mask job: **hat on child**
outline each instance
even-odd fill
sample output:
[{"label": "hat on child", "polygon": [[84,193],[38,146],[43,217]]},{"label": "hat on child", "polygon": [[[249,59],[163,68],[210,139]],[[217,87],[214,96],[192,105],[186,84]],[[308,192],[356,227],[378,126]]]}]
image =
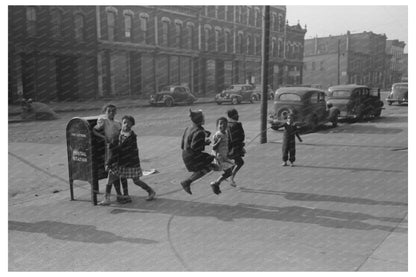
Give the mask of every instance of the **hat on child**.
[{"label": "hat on child", "polygon": [[202,123],[203,121],[203,115],[202,110],[194,111],[193,112],[190,108],[190,117],[193,123],[198,124],[198,125]]}]

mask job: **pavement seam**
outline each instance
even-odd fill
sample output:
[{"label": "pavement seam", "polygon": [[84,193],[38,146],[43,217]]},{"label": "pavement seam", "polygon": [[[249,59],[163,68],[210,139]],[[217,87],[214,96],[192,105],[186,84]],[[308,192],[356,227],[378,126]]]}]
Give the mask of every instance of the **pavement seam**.
[{"label": "pavement seam", "polygon": [[[405,221],[405,219],[408,215],[407,211],[406,213],[403,217],[402,220],[393,227],[390,233],[388,233],[385,237],[373,250],[363,262],[358,267],[355,271],[360,271],[360,270],[367,262],[372,256],[376,251],[387,239],[399,226],[400,225]],[[380,260],[384,260],[382,259],[377,259]],[[378,258],[374,258],[372,259],[376,259]],[[402,262],[401,264],[403,264]]]}]

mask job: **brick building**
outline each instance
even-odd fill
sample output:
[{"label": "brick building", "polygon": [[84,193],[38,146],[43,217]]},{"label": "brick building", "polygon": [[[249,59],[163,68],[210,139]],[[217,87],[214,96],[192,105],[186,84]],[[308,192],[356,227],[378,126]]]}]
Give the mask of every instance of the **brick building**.
[{"label": "brick building", "polygon": [[386,68],[386,55],[385,51],[386,45],[386,36],[367,32],[352,34],[348,31],[345,35],[316,38],[305,40],[305,46],[303,72],[303,82],[306,84],[320,84],[323,88],[327,88],[332,85],[353,83],[367,85],[375,87],[383,87],[384,83]]},{"label": "brick building", "polygon": [[403,77],[407,77],[407,57],[404,53],[404,49],[406,45],[405,41],[393,40],[386,40],[386,49],[387,59],[386,72],[385,87],[388,88],[394,83],[401,82],[403,79]]},{"label": "brick building", "polygon": [[[41,101],[82,99],[100,97],[144,97],[158,89],[163,85],[185,83],[198,95],[212,95],[232,83],[260,83],[262,18],[263,6],[64,6],[60,7],[38,6],[9,6],[9,98],[12,102],[20,95],[33,98]],[[286,6],[271,6],[270,64],[269,81],[275,89],[282,84],[292,84],[301,83],[304,35],[306,31],[298,25],[289,26],[286,19]]]}]

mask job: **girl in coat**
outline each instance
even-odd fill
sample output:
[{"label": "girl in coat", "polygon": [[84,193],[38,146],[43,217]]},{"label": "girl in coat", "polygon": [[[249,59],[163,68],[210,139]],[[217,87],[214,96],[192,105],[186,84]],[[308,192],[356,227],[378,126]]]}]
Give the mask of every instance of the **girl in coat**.
[{"label": "girl in coat", "polygon": [[201,110],[195,112],[190,109],[190,117],[192,122],[192,126],[186,128],[183,135],[181,145],[183,161],[188,171],[193,173],[192,175],[180,183],[182,187],[188,194],[192,194],[190,187],[191,183],[202,177],[213,169],[213,164],[214,156],[204,152],[205,146],[210,144],[211,142],[209,138],[210,133],[201,126],[205,123],[204,116]]},{"label": "girl in coat", "polygon": [[238,113],[236,109],[232,109],[227,111],[227,115],[229,119],[228,123],[229,135],[230,136],[229,141],[229,158],[233,159],[235,164],[232,170],[231,180],[230,185],[236,188],[236,184],[234,180],[237,173],[244,164],[243,158],[246,152],[244,148],[245,144],[244,142],[245,138],[245,133],[243,128],[241,122],[238,121],[239,117]]},{"label": "girl in coat", "polygon": [[134,184],[145,190],[148,194],[147,201],[153,200],[156,194],[154,190],[139,178],[142,176],[142,170],[140,164],[139,152],[137,144],[137,135],[130,129],[135,123],[133,116],[124,116],[122,119],[122,126],[117,143],[112,145],[111,148],[110,155],[106,162],[106,168],[108,168],[109,174],[109,178],[105,198],[101,205],[109,205],[110,201],[109,196],[111,188],[111,184],[120,177],[128,179],[129,178],[133,180]]}]

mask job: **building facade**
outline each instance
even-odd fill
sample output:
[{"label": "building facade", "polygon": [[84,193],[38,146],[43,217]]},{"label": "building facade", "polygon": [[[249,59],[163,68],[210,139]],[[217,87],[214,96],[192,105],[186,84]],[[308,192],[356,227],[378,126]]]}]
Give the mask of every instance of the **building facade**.
[{"label": "building facade", "polygon": [[[28,97],[41,101],[56,101],[103,97],[145,97],[168,84],[187,84],[196,95],[213,95],[232,83],[260,83],[263,6],[117,6],[45,7],[9,6],[9,99],[15,99],[20,96]],[[304,36],[307,31],[298,25],[289,26],[286,19],[286,6],[270,6],[270,55],[269,82],[275,88],[282,85],[302,83],[302,67]]]},{"label": "building facade", "polygon": [[386,45],[386,36],[367,32],[352,34],[348,31],[345,35],[316,38],[305,40],[305,47],[303,71],[303,80],[305,84],[319,84],[324,88],[339,84],[362,84],[374,87],[384,87],[384,83],[386,71],[386,55],[385,51]]},{"label": "building facade", "polygon": [[404,49],[406,45],[405,41],[393,40],[386,40],[386,53],[388,61],[387,60],[386,72],[385,87],[388,88],[394,83],[401,82],[405,78],[407,78],[407,57],[405,56]]}]

